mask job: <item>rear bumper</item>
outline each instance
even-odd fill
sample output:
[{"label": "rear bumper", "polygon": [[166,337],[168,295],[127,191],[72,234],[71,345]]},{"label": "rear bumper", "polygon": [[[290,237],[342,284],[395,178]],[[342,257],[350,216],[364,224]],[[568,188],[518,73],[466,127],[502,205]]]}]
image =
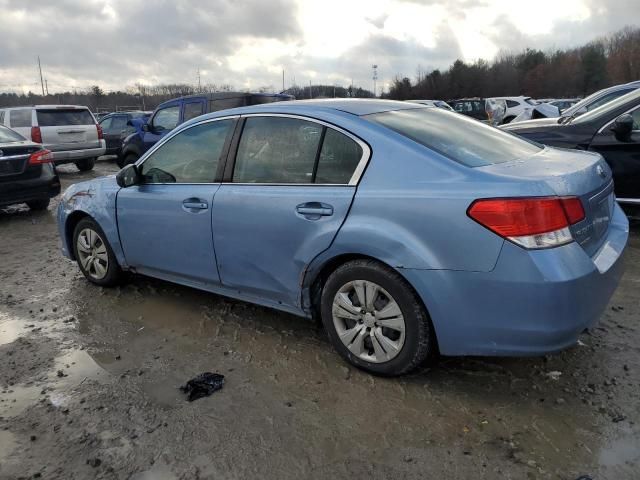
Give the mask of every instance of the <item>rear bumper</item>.
[{"label": "rear bumper", "polygon": [[492,272],[476,272],[421,270],[400,270],[416,289],[427,307],[433,322],[441,353],[445,355],[489,355],[512,356],[540,355],[555,352],[575,344],[580,333],[597,322],[618,285],[623,272],[622,254],[628,239],[628,221],[620,208],[616,206],[606,240],[600,249],[590,258],[576,242],[553,249],[527,251],[509,242],[505,243],[495,268]]},{"label": "rear bumper", "polygon": [[104,155],[106,151],[106,145],[104,140],[100,140],[100,147],[94,148],[71,150],[52,151],[54,160],[54,163],[59,164],[70,163],[85,159],[98,157]]},{"label": "rear bumper", "polygon": [[27,202],[28,201],[52,198],[58,195],[61,190],[59,179],[52,166],[44,164],[42,170],[42,174],[37,178],[25,180],[16,180],[9,182],[4,182],[0,183],[0,205],[7,205]]}]

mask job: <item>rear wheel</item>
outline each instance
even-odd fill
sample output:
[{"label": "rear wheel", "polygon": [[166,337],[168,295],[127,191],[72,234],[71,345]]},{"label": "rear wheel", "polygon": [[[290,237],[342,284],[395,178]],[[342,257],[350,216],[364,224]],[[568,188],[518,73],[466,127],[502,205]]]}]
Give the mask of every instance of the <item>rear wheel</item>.
[{"label": "rear wheel", "polygon": [[79,171],[89,171],[93,169],[95,165],[96,159],[97,158],[90,158],[81,160],[75,162],[75,164]]},{"label": "rear wheel", "polygon": [[37,210],[35,211],[45,210],[48,208],[50,201],[49,197],[45,199],[42,199],[34,200],[26,202],[28,206],[31,210]]},{"label": "rear wheel", "polygon": [[120,283],[123,277],[123,273],[108,242],[104,233],[97,223],[91,219],[85,218],[78,222],[74,230],[73,241],[74,254],[80,269],[87,279],[93,283],[102,286],[114,286]]},{"label": "rear wheel", "polygon": [[330,275],[323,288],[321,300],[321,315],[324,326],[334,347],[347,361],[360,368],[379,375],[392,376],[407,373],[419,366],[435,351],[435,338],[429,317],[417,295],[406,281],[393,269],[372,260],[356,260],[343,265]]}]

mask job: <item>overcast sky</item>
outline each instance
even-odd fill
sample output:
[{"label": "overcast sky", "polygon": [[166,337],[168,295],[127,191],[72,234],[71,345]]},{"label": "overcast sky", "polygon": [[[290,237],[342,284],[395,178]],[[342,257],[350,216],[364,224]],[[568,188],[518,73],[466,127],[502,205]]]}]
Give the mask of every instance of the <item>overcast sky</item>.
[{"label": "overcast sky", "polygon": [[626,26],[640,23],[640,0],[152,0],[0,0],[2,41],[0,49],[0,91],[40,91],[36,57],[41,56],[43,71],[51,92],[98,85],[107,90],[123,89],[136,84],[181,83],[196,84],[198,68],[202,83],[230,84],[238,88],[281,87],[284,68],[286,85],[316,83],[347,85],[353,80],[354,84],[372,89],[372,64],[378,64],[378,91],[398,75],[415,76],[419,67],[424,71],[446,67],[456,59],[492,58],[501,50],[519,51],[526,46],[545,49],[578,45]]}]

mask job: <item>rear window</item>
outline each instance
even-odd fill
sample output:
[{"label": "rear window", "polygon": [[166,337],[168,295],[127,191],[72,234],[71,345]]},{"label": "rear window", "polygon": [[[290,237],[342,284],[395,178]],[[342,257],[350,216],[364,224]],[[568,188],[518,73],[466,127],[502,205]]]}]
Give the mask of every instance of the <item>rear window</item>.
[{"label": "rear window", "polygon": [[21,109],[19,110],[9,110],[9,123],[11,127],[31,127],[32,119],[32,109]]},{"label": "rear window", "polygon": [[37,110],[38,125],[42,127],[75,125],[91,125],[95,124],[95,121],[89,110],[83,109],[48,109],[44,110]]},{"label": "rear window", "polygon": [[3,126],[0,126],[0,143],[8,143],[24,141],[26,139],[17,133]]},{"label": "rear window", "polygon": [[393,111],[369,115],[363,118],[386,127],[459,163],[472,167],[477,167],[506,162],[531,156],[540,151],[542,147],[521,138],[478,121],[440,109],[421,108],[417,109]]}]

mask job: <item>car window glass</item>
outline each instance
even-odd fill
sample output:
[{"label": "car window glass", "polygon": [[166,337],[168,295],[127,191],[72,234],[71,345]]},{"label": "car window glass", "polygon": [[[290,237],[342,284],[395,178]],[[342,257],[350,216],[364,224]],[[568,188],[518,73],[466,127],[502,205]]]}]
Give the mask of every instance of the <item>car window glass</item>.
[{"label": "car window glass", "polygon": [[4,123],[5,112],[4,111],[0,111],[0,123]]},{"label": "car window glass", "polygon": [[577,124],[600,120],[602,117],[606,118],[615,110],[623,106],[631,103],[630,107],[634,104],[630,102],[637,102],[640,98],[640,89],[636,89],[605,104],[584,114],[579,116],[572,120],[572,123]]},{"label": "car window glass", "polygon": [[16,132],[4,126],[0,126],[0,143],[9,143],[23,141],[26,139],[20,135]]},{"label": "car window glass", "polygon": [[32,119],[32,109],[20,109],[18,110],[9,110],[9,122],[11,127],[31,127]]},{"label": "car window glass", "polygon": [[184,121],[194,118],[203,114],[203,102],[191,103],[186,103],[184,106],[184,114],[183,112]]},{"label": "car window glass", "polygon": [[153,119],[153,128],[160,130],[171,130],[177,126],[179,121],[179,115],[180,107],[176,105],[176,106],[169,107],[159,110],[156,114]]},{"label": "car window glass", "polygon": [[510,108],[516,107],[520,104],[518,102],[511,100],[506,100],[507,107]]},{"label": "car window glass", "polygon": [[330,128],[328,128],[325,135],[318,163],[315,179],[315,183],[326,184],[348,184],[356,168],[362,157],[363,152],[361,146],[352,139],[345,135]]},{"label": "car window glass", "polygon": [[633,126],[633,130],[640,130],[640,108],[636,109],[631,114],[634,120]]},{"label": "car window glass", "polygon": [[[469,118],[451,113],[441,109],[424,109],[391,111],[377,114],[368,115],[363,118],[382,125],[459,163],[472,167],[482,166],[531,157],[542,150],[541,146]],[[453,136],[450,132],[457,132]]]},{"label": "car window glass", "polygon": [[112,125],[113,117],[109,117],[101,120],[99,123],[102,129],[106,132],[110,130]]},{"label": "car window glass", "polygon": [[127,116],[123,115],[117,115],[119,116],[112,117],[111,131],[112,130],[116,132],[119,132],[127,128]]},{"label": "car window glass", "polygon": [[308,183],[312,182],[314,166],[323,127],[316,123],[297,119],[278,117],[253,117],[247,119],[243,131],[238,148],[233,177],[233,181],[241,183]]},{"label": "car window glass", "polygon": [[80,125],[95,125],[96,121],[88,109],[57,109],[40,109],[36,111],[38,123],[38,125],[42,127],[57,126]]},{"label": "car window glass", "polygon": [[587,111],[590,111],[598,107],[607,103],[612,100],[621,96],[629,92],[631,90],[624,90],[620,91],[612,92],[595,101],[587,106]]},{"label": "car window glass", "polygon": [[228,119],[196,125],[181,132],[170,139],[149,156],[143,163],[141,167],[141,174],[144,183],[210,183],[214,181],[216,172],[226,139],[235,120]]}]

